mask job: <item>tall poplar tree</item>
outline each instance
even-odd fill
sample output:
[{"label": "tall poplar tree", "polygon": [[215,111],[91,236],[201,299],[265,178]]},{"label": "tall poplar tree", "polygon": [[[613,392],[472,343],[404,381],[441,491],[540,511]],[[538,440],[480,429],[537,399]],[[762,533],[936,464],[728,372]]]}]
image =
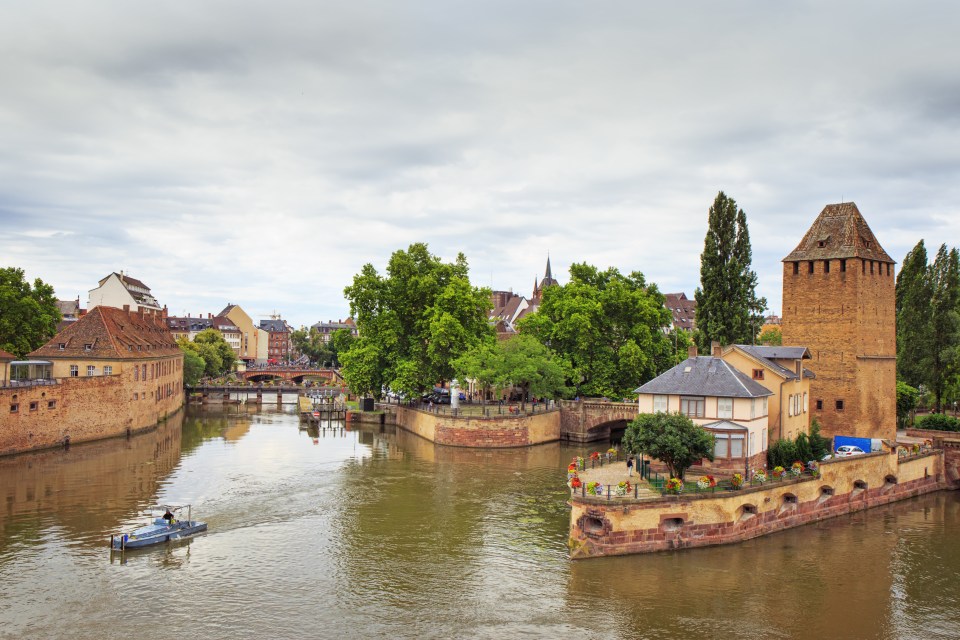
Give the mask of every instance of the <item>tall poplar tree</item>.
[{"label": "tall poplar tree", "polygon": [[896,282],[897,373],[900,379],[913,387],[918,387],[922,384],[929,384],[929,375],[931,364],[932,335],[931,306],[932,291],[928,259],[924,241],[920,240],[917,244],[905,257]]},{"label": "tall poplar tree", "polygon": [[761,324],[761,315],[766,307],[766,299],[756,297],[757,275],[751,268],[752,254],[745,213],[737,208],[736,201],[720,191],[709,211],[707,232],[701,257],[701,286],[695,292],[696,303],[697,343],[702,352],[707,352],[712,341],[717,341],[724,345],[736,343],[753,344]]},{"label": "tall poplar tree", "polygon": [[955,247],[948,252],[945,245],[941,245],[930,270],[931,290],[931,345],[930,388],[934,395],[936,410],[941,412],[943,398],[947,388],[957,374],[960,361],[960,320],[957,313],[960,308],[960,254]]}]

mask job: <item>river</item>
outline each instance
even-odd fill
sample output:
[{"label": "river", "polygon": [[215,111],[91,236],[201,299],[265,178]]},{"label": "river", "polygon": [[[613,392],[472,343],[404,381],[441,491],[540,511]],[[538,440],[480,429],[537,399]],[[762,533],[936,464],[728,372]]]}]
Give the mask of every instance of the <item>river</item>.
[{"label": "river", "polygon": [[[555,444],[517,450],[481,451],[441,447],[392,428],[344,429],[342,424],[313,433],[301,430],[293,410],[231,406],[221,410],[188,408],[154,431],[134,437],[0,459],[0,638],[343,638],[845,638],[960,638],[960,495],[944,492],[734,545],[651,555],[570,561],[565,548],[569,523],[564,470],[571,457],[594,449]],[[109,534],[138,523],[141,510],[160,502],[192,503],[194,517],[207,521],[210,531],[187,542],[119,555],[108,550]]]}]

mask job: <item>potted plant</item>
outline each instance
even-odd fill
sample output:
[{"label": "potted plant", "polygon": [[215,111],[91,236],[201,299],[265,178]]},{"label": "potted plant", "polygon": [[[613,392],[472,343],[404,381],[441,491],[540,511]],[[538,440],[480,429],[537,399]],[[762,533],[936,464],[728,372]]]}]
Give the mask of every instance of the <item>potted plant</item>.
[{"label": "potted plant", "polygon": [[622,481],[617,484],[616,490],[616,495],[622,497],[628,495],[632,489],[632,484],[628,481]]},{"label": "potted plant", "polygon": [[753,481],[758,482],[762,484],[767,481],[767,475],[765,469],[760,469],[755,471],[753,475]]},{"label": "potted plant", "polygon": [[697,482],[697,487],[701,490],[705,490],[713,488],[716,486],[716,481],[714,477],[710,475],[706,475],[699,478]]},{"label": "potted plant", "polygon": [[804,469],[804,464],[800,461],[795,461],[791,467],[791,473],[797,477],[801,475]]},{"label": "potted plant", "polygon": [[819,462],[815,461],[810,461],[807,466],[809,470],[814,478],[820,478],[820,467]]},{"label": "potted plant", "polygon": [[683,489],[683,481],[678,478],[670,478],[667,482],[665,486],[666,492],[673,494],[678,494],[682,493]]},{"label": "potted plant", "polygon": [[582,482],[578,476],[574,475],[573,477],[569,479],[569,485],[571,489],[575,491],[581,487],[582,487]]},{"label": "potted plant", "polygon": [[740,489],[743,485],[744,479],[742,474],[738,473],[734,473],[731,477],[730,482],[732,489]]}]

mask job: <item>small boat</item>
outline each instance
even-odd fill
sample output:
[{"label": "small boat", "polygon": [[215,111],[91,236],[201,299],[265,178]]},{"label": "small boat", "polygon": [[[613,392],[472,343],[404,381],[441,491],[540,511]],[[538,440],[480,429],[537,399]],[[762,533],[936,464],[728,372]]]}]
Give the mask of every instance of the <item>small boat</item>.
[{"label": "small boat", "polygon": [[[179,540],[207,530],[206,522],[191,520],[191,505],[162,505],[150,509],[145,512],[153,518],[152,523],[127,533],[111,535],[111,549],[116,550],[136,549],[156,544]],[[177,514],[182,513],[185,509],[187,514],[186,519],[178,519]],[[163,515],[158,516],[162,510]]]}]

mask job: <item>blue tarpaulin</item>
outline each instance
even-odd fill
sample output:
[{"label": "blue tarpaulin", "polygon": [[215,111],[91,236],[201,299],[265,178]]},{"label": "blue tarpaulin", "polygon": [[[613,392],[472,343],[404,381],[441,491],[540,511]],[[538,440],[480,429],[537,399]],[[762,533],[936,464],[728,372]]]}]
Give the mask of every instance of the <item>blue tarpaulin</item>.
[{"label": "blue tarpaulin", "polygon": [[860,438],[848,436],[838,436],[840,435],[834,437],[833,449],[834,453],[840,446],[849,445],[856,446],[866,453],[871,452],[871,439],[867,438]]}]

